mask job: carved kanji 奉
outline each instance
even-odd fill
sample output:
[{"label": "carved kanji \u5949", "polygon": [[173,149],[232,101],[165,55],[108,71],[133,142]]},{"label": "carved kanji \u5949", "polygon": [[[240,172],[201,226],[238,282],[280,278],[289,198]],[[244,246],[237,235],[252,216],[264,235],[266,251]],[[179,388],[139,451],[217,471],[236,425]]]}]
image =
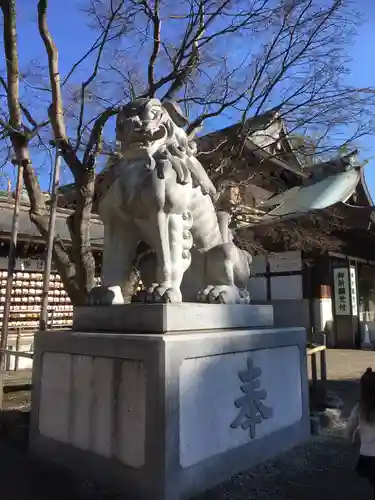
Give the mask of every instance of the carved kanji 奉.
[{"label": "carved kanji \u5949", "polygon": [[260,383],[261,369],[258,367],[254,367],[252,360],[248,357],[247,364],[247,370],[239,372],[239,377],[243,385],[241,386],[241,390],[245,395],[235,400],[235,406],[241,410],[238,415],[231,425],[232,428],[238,428],[240,425],[245,430],[249,428],[251,440],[255,438],[256,425],[261,423],[263,419],[267,419],[273,416],[272,408],[268,407],[262,402],[267,396],[267,392],[263,389],[259,389]]}]

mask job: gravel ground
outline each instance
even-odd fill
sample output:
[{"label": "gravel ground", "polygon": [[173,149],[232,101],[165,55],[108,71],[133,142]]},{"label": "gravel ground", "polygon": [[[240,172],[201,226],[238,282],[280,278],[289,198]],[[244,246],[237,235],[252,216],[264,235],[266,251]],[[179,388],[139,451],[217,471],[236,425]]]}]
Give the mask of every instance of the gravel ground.
[{"label": "gravel ground", "polygon": [[366,483],[358,479],[353,471],[353,467],[356,459],[356,452],[336,434],[328,436],[320,436],[315,438],[307,445],[298,448],[239,476],[202,496],[202,500],[288,500],[351,500],[358,498],[364,500],[372,498],[371,493]]},{"label": "gravel ground", "polygon": [[[336,499],[345,500],[359,499],[364,500],[372,498],[366,483],[358,479],[352,470],[356,457],[356,450],[344,441],[340,435],[340,429],[335,429],[329,434],[316,437],[309,443],[238,476],[201,496],[199,500],[332,500]],[[6,500],[114,500],[121,497],[105,494],[88,482],[77,480],[68,472],[31,460],[26,453],[0,442],[0,499]]]}]

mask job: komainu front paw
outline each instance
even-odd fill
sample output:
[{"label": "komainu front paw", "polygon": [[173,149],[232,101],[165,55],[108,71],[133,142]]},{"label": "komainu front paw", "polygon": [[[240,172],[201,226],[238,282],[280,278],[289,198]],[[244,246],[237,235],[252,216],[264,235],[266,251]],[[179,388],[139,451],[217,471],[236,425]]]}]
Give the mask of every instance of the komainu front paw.
[{"label": "komainu front paw", "polygon": [[247,290],[237,288],[235,285],[221,285],[213,286],[208,286],[198,294],[198,301],[208,303],[236,304],[250,304],[250,296]]},{"label": "komainu front paw", "polygon": [[113,286],[109,287],[105,286],[99,286],[92,288],[88,295],[87,304],[91,306],[102,306],[113,305],[124,304],[124,299],[121,290],[120,286]]},{"label": "komainu front paw", "polygon": [[178,303],[182,302],[182,295],[179,289],[164,285],[154,283],[147,291],[146,302],[160,303]]}]

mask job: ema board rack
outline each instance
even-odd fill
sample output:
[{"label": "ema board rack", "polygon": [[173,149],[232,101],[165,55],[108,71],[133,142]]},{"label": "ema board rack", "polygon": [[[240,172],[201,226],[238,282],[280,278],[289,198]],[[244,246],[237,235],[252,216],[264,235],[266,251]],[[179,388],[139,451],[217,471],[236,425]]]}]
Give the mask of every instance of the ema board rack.
[{"label": "ema board rack", "polygon": [[[43,273],[38,272],[16,271],[13,278],[13,282],[10,308],[9,329],[15,329],[19,328],[26,329],[30,328],[34,329],[38,327],[41,308],[43,285]],[[48,317],[48,326],[52,328],[68,326],[72,325],[73,307],[58,273],[51,273],[48,296],[48,305],[47,309]],[[5,301],[6,293],[7,271],[0,271],[0,322],[2,321],[3,315],[2,305]]]}]

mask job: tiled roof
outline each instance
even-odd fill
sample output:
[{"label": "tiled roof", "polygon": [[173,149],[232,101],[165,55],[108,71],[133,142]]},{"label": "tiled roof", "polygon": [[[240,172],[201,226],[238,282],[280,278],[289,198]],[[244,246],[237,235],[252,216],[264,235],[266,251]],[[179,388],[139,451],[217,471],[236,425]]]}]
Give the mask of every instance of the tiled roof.
[{"label": "tiled roof", "polygon": [[[22,204],[19,217],[19,239],[42,239],[38,230],[30,220],[28,212],[29,208],[26,204]],[[0,237],[10,234],[12,228],[13,214],[13,202],[8,200],[0,199]],[[72,240],[66,223],[66,219],[71,212],[71,211],[58,208],[56,218],[56,235],[62,240],[68,243]],[[103,225],[97,217],[93,217],[91,225],[91,239],[93,246],[97,246],[101,247],[103,244]]]}]

